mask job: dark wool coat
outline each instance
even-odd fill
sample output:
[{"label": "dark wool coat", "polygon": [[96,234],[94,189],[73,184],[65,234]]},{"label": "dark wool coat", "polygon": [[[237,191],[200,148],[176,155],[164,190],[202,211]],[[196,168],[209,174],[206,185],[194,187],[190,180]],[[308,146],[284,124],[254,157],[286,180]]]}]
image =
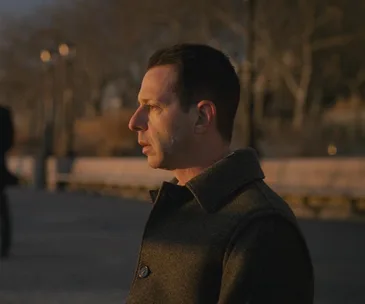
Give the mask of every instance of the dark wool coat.
[{"label": "dark wool coat", "polygon": [[270,303],[285,304],[306,304],[313,303],[313,269],[306,243],[297,224],[296,218],[286,203],[263,182],[264,176],[255,153],[252,149],[237,150],[183,186],[179,186],[174,182],[164,182],[158,191],[150,191],[154,205],[146,225],[140,250],[137,268],[127,301],[128,304],[162,304],[179,303],[183,304],[206,303],[233,304],[237,303],[264,304]]}]

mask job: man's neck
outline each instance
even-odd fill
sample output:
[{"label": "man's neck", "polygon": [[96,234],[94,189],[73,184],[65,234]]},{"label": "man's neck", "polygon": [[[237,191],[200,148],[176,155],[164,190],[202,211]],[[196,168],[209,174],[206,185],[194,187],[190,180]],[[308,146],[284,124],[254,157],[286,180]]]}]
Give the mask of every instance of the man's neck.
[{"label": "man's neck", "polygon": [[196,165],[189,168],[181,169],[177,169],[173,171],[175,177],[178,181],[178,185],[184,185],[193,178],[199,175],[204,171],[215,163],[227,156],[230,152],[229,147],[223,147],[220,151],[214,150],[217,152],[213,154],[211,153],[207,153],[202,155],[200,160],[196,161]]}]

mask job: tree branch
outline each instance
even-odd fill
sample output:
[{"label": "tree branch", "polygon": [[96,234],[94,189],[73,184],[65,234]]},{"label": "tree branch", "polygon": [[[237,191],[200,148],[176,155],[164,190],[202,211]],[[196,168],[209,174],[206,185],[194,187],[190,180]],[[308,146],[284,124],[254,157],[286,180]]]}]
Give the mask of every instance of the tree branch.
[{"label": "tree branch", "polygon": [[275,51],[273,50],[271,41],[269,33],[264,29],[259,29],[261,30],[257,30],[257,33],[261,39],[262,43],[265,45],[264,50],[266,54],[266,57],[270,59],[270,60],[278,70],[288,87],[294,96],[295,94],[299,88],[299,87],[292,73],[289,68],[278,59],[277,60],[278,56],[275,55]]},{"label": "tree branch", "polygon": [[225,24],[236,34],[243,37],[244,37],[245,40],[248,35],[247,36],[247,31],[245,28],[245,27],[238,23],[233,21],[232,20],[229,15],[222,10],[219,9],[215,7],[213,10],[212,8],[212,10],[214,14],[219,20]]},{"label": "tree branch", "polygon": [[307,89],[310,82],[312,71],[312,52],[311,47],[309,43],[305,43],[303,44],[302,53],[302,60],[303,60],[302,64],[303,64],[300,77],[299,88],[303,89],[303,88]]},{"label": "tree branch", "polygon": [[306,0],[300,0],[299,3],[299,8],[303,13],[304,18],[305,22],[304,29],[302,35],[303,40],[310,39],[314,31],[316,26],[315,13],[315,9],[314,4],[312,1]]},{"label": "tree branch", "polygon": [[312,50],[313,52],[338,46],[342,46],[349,43],[354,40],[359,39],[365,39],[365,32],[360,32],[362,33],[352,34],[346,34],[328,38],[320,39],[316,41],[312,42]]}]

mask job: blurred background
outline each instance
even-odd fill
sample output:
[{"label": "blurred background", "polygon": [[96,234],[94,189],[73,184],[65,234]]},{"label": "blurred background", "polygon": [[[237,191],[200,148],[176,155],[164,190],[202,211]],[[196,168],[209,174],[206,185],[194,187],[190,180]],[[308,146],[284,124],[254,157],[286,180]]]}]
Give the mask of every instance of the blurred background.
[{"label": "blurred background", "polygon": [[[364,20],[365,4],[356,0],[305,1],[265,0],[238,1],[202,0],[197,1],[163,0],[148,1],[98,0],[59,1],[23,0],[14,1],[2,0],[0,24],[0,103],[14,108],[17,136],[13,154],[33,155],[41,144],[46,117],[53,116],[54,154],[62,154],[67,148],[67,138],[72,136],[73,152],[79,156],[113,156],[136,155],[135,137],[127,129],[127,121],[136,104],[136,96],[148,57],[156,48],[179,42],[196,42],[207,43],[224,51],[231,59],[240,75],[244,87],[251,91],[255,106],[253,112],[258,146],[262,155],[267,157],[320,156],[357,156],[365,154],[365,28]],[[234,146],[244,145],[247,132],[245,106],[237,114]],[[242,95],[242,105],[246,96]]]},{"label": "blurred background", "polygon": [[22,186],[9,189],[8,194],[14,220],[14,241],[11,258],[0,263],[0,303],[119,303],[126,297],[132,276],[145,221],[150,210],[147,190],[170,178],[170,172],[150,169],[141,154],[135,135],[127,127],[129,119],[136,107],[138,91],[148,58],[157,48],[180,42],[206,43],[225,52],[234,64],[242,85],[242,96],[236,119],[232,148],[252,146],[258,150],[266,177],[266,182],[285,198],[297,216],[310,247],[316,274],[316,304],[364,304],[365,262],[365,1],[354,0],[97,0],[0,0],[0,105],[11,107],[15,125],[15,144],[7,156],[8,168],[20,178]]}]

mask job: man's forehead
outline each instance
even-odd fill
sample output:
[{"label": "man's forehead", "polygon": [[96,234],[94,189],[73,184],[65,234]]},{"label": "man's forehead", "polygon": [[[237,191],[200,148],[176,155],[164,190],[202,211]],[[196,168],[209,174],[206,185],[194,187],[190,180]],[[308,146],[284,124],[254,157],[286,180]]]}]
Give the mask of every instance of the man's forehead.
[{"label": "man's forehead", "polygon": [[147,94],[156,94],[174,90],[177,77],[177,74],[173,66],[169,65],[160,66],[154,67],[147,71],[142,81],[140,93]]}]

